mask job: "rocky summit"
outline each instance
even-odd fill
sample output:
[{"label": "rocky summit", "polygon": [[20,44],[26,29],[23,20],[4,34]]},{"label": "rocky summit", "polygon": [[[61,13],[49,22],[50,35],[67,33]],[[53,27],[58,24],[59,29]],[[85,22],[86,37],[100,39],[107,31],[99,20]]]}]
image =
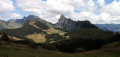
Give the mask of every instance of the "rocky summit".
[{"label": "rocky summit", "polygon": [[41,19],[40,17],[34,15],[30,15],[26,17],[25,17],[22,19],[24,22],[28,20],[30,20]]},{"label": "rocky summit", "polygon": [[61,27],[67,29],[71,29],[69,30],[76,28],[75,23],[74,21],[69,18],[67,18],[63,15],[61,15],[58,22],[55,24],[59,27]]}]

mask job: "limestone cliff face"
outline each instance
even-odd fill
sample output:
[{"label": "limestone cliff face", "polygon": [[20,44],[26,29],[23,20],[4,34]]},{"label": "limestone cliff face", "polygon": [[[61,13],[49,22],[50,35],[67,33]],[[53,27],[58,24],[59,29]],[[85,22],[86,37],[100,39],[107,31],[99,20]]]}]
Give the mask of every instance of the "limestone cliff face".
[{"label": "limestone cliff face", "polygon": [[63,15],[61,15],[58,22],[55,24],[59,27],[61,27],[65,29],[70,30],[77,28],[98,28],[94,25],[90,23],[92,22],[86,20],[84,21],[74,21],[69,18],[67,18]]},{"label": "limestone cliff face", "polygon": [[74,21],[69,18],[67,18],[63,15],[61,15],[58,22],[56,24],[57,26],[67,29],[72,29],[76,28],[75,23],[75,21]]}]

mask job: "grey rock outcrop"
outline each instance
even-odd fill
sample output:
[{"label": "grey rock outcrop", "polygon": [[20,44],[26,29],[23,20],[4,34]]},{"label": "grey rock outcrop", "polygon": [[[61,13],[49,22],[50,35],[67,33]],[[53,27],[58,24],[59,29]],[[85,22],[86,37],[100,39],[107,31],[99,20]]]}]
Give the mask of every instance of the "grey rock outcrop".
[{"label": "grey rock outcrop", "polygon": [[22,19],[21,20],[25,22],[28,20],[32,20],[41,19],[40,17],[34,15],[30,15],[26,17],[25,17]]},{"label": "grey rock outcrop", "polygon": [[58,22],[55,24],[59,27],[60,27],[70,30],[76,28],[75,23],[77,23],[69,18],[67,18],[63,15],[61,15]]}]

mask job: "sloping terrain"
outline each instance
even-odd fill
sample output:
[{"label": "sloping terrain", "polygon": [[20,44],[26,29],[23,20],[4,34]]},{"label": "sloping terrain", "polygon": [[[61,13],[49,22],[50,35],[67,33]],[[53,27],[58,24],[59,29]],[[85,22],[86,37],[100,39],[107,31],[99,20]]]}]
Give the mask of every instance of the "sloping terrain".
[{"label": "sloping terrain", "polygon": [[41,19],[40,17],[34,15],[30,15],[26,17],[24,17],[21,19],[11,19],[7,21],[0,20],[0,30],[7,29],[15,29],[20,28],[25,25],[23,24],[27,22],[26,21],[30,20]]},{"label": "sloping terrain", "polygon": [[[14,29],[9,29],[1,30],[0,33],[1,35],[4,31],[5,32],[11,37],[22,39],[28,39],[32,40],[36,43],[52,43],[57,42],[63,40],[74,38],[78,38],[91,39],[106,39],[112,37],[114,34],[111,32],[107,32],[103,31],[97,27],[93,24],[90,23],[90,21],[74,21],[69,18],[64,17],[66,16],[61,15],[58,22],[56,24],[52,24],[36,16],[32,15],[31,15],[27,17],[25,17],[22,19],[21,20],[24,22],[20,23],[22,22],[19,20],[19,22],[17,22],[22,24],[23,23],[24,23],[24,26],[20,27],[22,28]],[[10,23],[12,23],[11,21]]]},{"label": "sloping terrain", "polygon": [[75,54],[67,53],[62,53],[58,51],[53,51],[44,49],[39,47],[35,49],[33,49],[29,47],[26,45],[11,43],[9,41],[9,44],[3,41],[0,41],[0,57],[119,57],[120,55],[120,50],[111,50],[113,51],[109,50],[104,51],[106,50],[103,51],[99,50],[94,50],[88,51],[81,53],[73,53]]},{"label": "sloping terrain", "polygon": [[[20,28],[14,29],[8,29],[0,30],[0,35],[2,35],[1,39],[0,40],[0,56],[5,57],[5,56],[14,57],[41,57],[39,56],[46,57],[82,57],[116,57],[120,56],[119,53],[120,47],[119,49],[119,44],[120,38],[119,40],[120,34],[118,33],[116,34],[110,31],[104,31],[100,29],[89,21],[74,21],[69,18],[67,18],[62,15],[59,20],[56,24],[52,24],[46,21],[34,16],[24,17],[25,18],[21,20],[25,22],[21,24],[25,24]],[[7,35],[8,34],[10,40],[8,42],[2,41],[5,37],[3,37],[4,33],[3,35],[4,31]],[[55,51],[49,51],[51,50],[57,50]],[[8,52],[8,51],[12,51],[13,52]],[[33,47],[36,49],[32,49]],[[109,47],[111,48],[106,48]],[[32,48],[30,48],[31,46]],[[102,50],[101,48],[102,46]],[[14,43],[11,43],[12,42]],[[23,45],[24,44],[26,45]],[[43,49],[44,48],[46,49]],[[46,50],[47,49],[49,50]],[[65,53],[62,53],[63,52]],[[79,53],[80,52],[82,53]],[[26,56],[23,56],[24,55]]]},{"label": "sloping terrain", "polygon": [[[45,42],[51,39],[45,37],[48,35],[53,34],[57,34],[62,36],[63,39],[63,34],[64,36],[65,32],[58,30],[54,29],[54,26],[50,23],[40,19],[35,19],[37,20],[28,20],[24,25],[22,28],[14,29],[9,29],[1,30],[0,34],[3,34],[1,33],[6,32],[10,37],[14,37],[22,39],[31,39],[36,43],[46,43],[44,42],[48,43],[49,42]],[[52,41],[54,41],[54,40],[50,40]]]}]

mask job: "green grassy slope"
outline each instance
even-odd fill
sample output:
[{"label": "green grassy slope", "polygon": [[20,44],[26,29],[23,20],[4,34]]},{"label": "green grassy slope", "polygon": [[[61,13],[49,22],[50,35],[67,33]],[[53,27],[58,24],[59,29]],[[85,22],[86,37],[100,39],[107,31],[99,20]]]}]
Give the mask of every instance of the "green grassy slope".
[{"label": "green grassy slope", "polygon": [[39,47],[35,49],[32,49],[25,45],[18,44],[20,45],[12,43],[6,44],[6,42],[0,41],[0,57],[6,57],[4,56],[13,57],[119,57],[120,55],[120,50],[112,51],[99,51],[99,50],[95,52],[91,51],[89,51],[82,53],[73,53],[75,54],[71,53],[62,53],[58,51],[53,51],[44,49]]},{"label": "green grassy slope", "polygon": [[[50,43],[51,43],[51,41],[53,42],[55,40],[51,40],[48,38],[45,37],[48,35],[55,34],[52,36],[55,36],[57,34],[61,36],[61,37],[66,33],[63,31],[55,29],[53,25],[50,23],[46,21],[39,19],[37,20],[30,20],[26,22],[22,28],[14,29],[10,29],[0,30],[0,35],[4,32],[5,32],[11,37],[15,37],[13,38],[17,37],[15,38],[26,39],[31,39],[36,43],[45,43],[43,42]],[[47,41],[48,41],[50,42],[46,42]]]}]

